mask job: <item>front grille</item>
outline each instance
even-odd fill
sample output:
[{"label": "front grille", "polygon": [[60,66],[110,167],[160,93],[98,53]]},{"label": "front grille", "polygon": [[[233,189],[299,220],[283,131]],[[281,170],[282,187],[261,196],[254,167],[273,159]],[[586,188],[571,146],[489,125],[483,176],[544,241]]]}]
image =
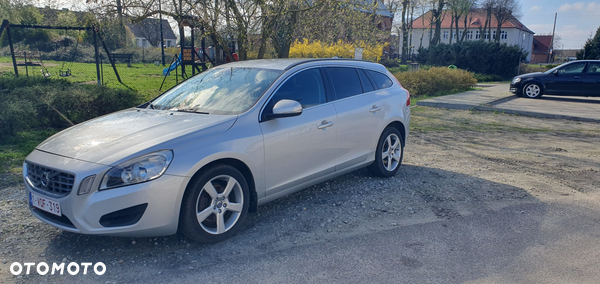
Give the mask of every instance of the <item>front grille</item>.
[{"label": "front grille", "polygon": [[72,190],[74,182],[75,176],[71,174],[58,171],[27,162],[27,178],[31,184],[35,189],[55,195],[60,197],[68,195]]}]

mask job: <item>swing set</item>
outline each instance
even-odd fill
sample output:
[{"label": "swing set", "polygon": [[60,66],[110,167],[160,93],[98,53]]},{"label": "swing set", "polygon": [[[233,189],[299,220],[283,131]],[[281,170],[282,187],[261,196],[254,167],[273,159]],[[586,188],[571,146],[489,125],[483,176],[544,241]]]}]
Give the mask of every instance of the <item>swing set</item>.
[{"label": "swing set", "polygon": [[[11,38],[10,29],[14,28],[27,29],[43,29],[64,30],[65,38],[68,30],[79,31],[76,42],[75,47],[71,49],[77,51],[79,47],[79,40],[82,31],[92,33],[94,45],[97,80],[98,85],[102,85],[100,70],[100,53],[99,48],[100,44],[103,49],[106,53],[118,81],[120,83],[126,86],[122,81],[117,70],[112,56],[101,36],[99,30],[96,26],[88,27],[58,26],[21,25],[10,24],[8,20],[4,19],[0,27],[0,36],[6,31],[11,54],[15,75],[19,77],[16,58],[12,40]],[[72,60],[68,63],[64,60],[58,70],[58,76],[63,77],[69,77],[73,75],[71,69],[75,60]],[[40,63],[42,76],[47,78],[52,76],[47,66],[43,64],[40,55]],[[64,46],[63,51],[67,53],[67,46]]]}]

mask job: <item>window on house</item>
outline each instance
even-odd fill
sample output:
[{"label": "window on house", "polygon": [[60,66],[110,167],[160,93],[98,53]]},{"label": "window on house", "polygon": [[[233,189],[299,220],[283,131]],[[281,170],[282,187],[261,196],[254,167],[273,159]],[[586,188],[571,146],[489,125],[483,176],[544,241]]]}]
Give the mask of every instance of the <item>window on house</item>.
[{"label": "window on house", "polygon": [[468,31],[467,34],[467,39],[471,40],[472,38],[473,40],[473,31]]},{"label": "window on house", "polygon": [[447,39],[446,40],[449,38],[448,35],[448,31],[444,31],[443,35],[443,39]]},{"label": "window on house", "polygon": [[147,44],[146,43],[146,39],[142,39],[142,45],[144,48]]},{"label": "window on house", "polygon": [[489,33],[487,32],[485,32],[485,38],[486,40],[489,39]]},{"label": "window on house", "polygon": [[171,47],[171,41],[169,40],[167,40],[167,47]]},{"label": "window on house", "polygon": [[501,38],[502,40],[506,40],[507,38],[507,33],[506,31],[502,31],[501,34]]},{"label": "window on house", "polygon": [[136,45],[139,46],[140,46],[139,39],[136,39]]},{"label": "window on house", "polygon": [[463,35],[463,31],[460,31],[459,34],[459,39],[462,39]]},{"label": "window on house", "polygon": [[477,39],[477,40],[481,38],[481,35],[479,31],[476,31],[475,34],[475,39]]},{"label": "window on house", "polygon": [[496,31],[493,31],[492,35],[492,39],[494,39],[495,41],[496,37]]}]

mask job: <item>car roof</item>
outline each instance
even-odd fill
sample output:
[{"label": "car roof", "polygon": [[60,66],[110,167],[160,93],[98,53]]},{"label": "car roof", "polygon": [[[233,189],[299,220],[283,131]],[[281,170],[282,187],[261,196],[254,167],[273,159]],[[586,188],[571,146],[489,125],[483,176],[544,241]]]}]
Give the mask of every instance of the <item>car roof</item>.
[{"label": "car roof", "polygon": [[328,58],[314,59],[316,58],[286,58],[284,59],[267,59],[249,60],[233,62],[218,66],[219,67],[246,67],[259,68],[281,70],[288,70],[296,66],[307,63],[312,63],[325,62],[346,63],[355,64],[360,63],[360,65],[365,64],[380,65],[369,61],[352,59]]}]

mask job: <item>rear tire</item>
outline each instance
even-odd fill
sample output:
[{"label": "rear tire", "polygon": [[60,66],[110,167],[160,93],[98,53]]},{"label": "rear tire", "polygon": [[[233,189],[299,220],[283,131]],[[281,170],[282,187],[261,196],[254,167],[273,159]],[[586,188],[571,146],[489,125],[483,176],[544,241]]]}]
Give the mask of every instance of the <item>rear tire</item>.
[{"label": "rear tire", "polygon": [[403,157],[404,142],[403,138],[397,129],[392,127],[388,127],[383,132],[380,138],[377,146],[375,160],[371,165],[367,167],[370,173],[376,176],[383,177],[390,177],[396,174],[401,164]]},{"label": "rear tire", "polygon": [[194,241],[211,244],[223,241],[234,235],[247,215],[250,201],[249,194],[249,187],[245,178],[237,169],[229,165],[221,164],[209,168],[191,181],[183,197],[180,222],[180,231],[186,237]]}]

